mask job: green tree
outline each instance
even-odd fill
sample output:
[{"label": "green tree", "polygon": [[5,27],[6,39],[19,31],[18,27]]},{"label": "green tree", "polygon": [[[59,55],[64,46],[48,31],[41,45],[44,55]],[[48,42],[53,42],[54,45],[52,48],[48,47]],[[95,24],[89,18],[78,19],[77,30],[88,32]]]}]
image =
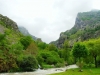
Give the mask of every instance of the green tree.
[{"label": "green tree", "polygon": [[95,65],[96,68],[97,66],[97,58],[100,54],[100,39],[96,40],[92,40],[88,42],[88,46],[90,54],[94,59]]},{"label": "green tree", "polygon": [[86,57],[88,55],[88,51],[86,47],[84,47],[86,46],[79,43],[78,43],[74,45],[73,50],[73,56],[79,59],[79,61],[81,57]]},{"label": "green tree", "polygon": [[82,65],[81,62],[82,60],[80,59],[86,57],[88,55],[88,51],[86,47],[84,47],[86,46],[79,43],[76,43],[73,48],[73,52],[72,52],[74,57],[77,58],[78,58],[79,62],[79,65],[80,69]]},{"label": "green tree", "polygon": [[64,58],[63,52],[64,54],[63,50],[64,51],[63,49],[59,49],[58,52],[58,53],[60,57],[60,58]]},{"label": "green tree", "polygon": [[21,38],[20,41],[22,45],[23,45],[25,50],[26,50],[28,46],[29,46],[32,41],[33,41],[31,36],[25,36]]},{"label": "green tree", "polygon": [[38,47],[41,49],[45,49],[47,46],[47,44],[43,42],[38,42]]},{"label": "green tree", "polygon": [[42,51],[37,55],[37,59],[40,65],[42,65],[42,63],[48,64],[51,65],[53,64],[54,65],[60,62],[62,61],[60,61],[61,59],[58,54],[57,52],[53,51],[43,51],[42,53]]},{"label": "green tree", "polygon": [[25,52],[26,52],[26,54],[36,55],[38,51],[38,47],[37,46],[33,41],[27,48]]},{"label": "green tree", "polygon": [[36,58],[31,55],[26,55],[28,56],[24,56],[22,60],[19,61],[20,60],[16,60],[18,61],[18,64],[19,68],[23,71],[32,71],[37,68],[38,68],[38,63],[36,59]]},{"label": "green tree", "polygon": [[65,41],[63,45],[64,51],[63,49],[63,54],[64,60],[68,62],[69,61],[70,53],[70,46],[68,42],[69,41]]},{"label": "green tree", "polygon": [[50,51],[57,51],[57,47],[53,44],[49,44],[48,49]]},{"label": "green tree", "polygon": [[23,46],[19,41],[18,43],[14,43],[16,44],[11,45],[10,50],[10,52],[16,55],[16,56],[22,54],[23,50]]}]

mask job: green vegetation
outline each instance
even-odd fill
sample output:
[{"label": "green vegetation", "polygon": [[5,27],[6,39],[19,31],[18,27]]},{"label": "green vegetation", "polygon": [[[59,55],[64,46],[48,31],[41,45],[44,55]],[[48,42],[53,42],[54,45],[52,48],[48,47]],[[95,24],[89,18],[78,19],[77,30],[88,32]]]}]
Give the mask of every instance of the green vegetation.
[{"label": "green vegetation", "polygon": [[83,72],[79,72],[79,69],[70,69],[65,72],[53,74],[50,75],[100,75],[100,68],[89,68],[87,69],[83,69]]},{"label": "green vegetation", "polygon": [[[73,47],[72,47],[70,52],[69,50],[69,54],[71,54],[70,57],[66,56],[68,57],[65,57],[71,60],[75,60],[71,62],[78,64],[77,65],[79,66],[79,69],[73,69],[67,70],[67,71],[62,73],[52,74],[53,75],[100,75],[100,71],[99,73],[100,67],[99,69],[100,65],[100,38],[96,39],[91,39],[86,41],[80,42],[75,43]],[[62,52],[65,50],[63,50],[59,52],[60,56],[62,56]],[[68,44],[63,44],[66,45],[68,51]],[[67,61],[69,60],[65,61],[69,64],[71,63]],[[67,53],[65,54],[69,55]],[[69,58],[72,58],[73,59],[71,59]]]},{"label": "green vegetation", "polygon": [[61,32],[60,36],[58,40],[51,42],[54,43],[57,47],[62,48],[64,43],[66,39],[68,40],[70,45],[73,46],[75,42],[83,41],[91,39],[99,38],[100,36],[100,11],[99,10],[97,11],[92,11],[88,12],[78,13],[77,17],[76,18],[75,24],[71,29],[64,32]]},{"label": "green vegetation", "polygon": [[18,65],[18,69],[22,71],[32,71],[33,69],[37,69],[38,68],[38,64],[36,58],[35,58],[31,55],[29,56],[25,56],[21,59],[23,60],[17,60]]},{"label": "green vegetation", "polygon": [[6,26],[8,25],[6,22],[6,18],[8,22],[9,19],[4,17],[3,16],[3,20],[0,20],[0,26],[1,24],[4,29],[0,33],[0,72],[8,72],[25,71],[31,71],[36,70],[39,66],[37,65],[41,65],[41,68],[45,68],[46,70],[46,68],[59,67],[64,66],[64,61],[62,57],[61,59],[58,53],[58,48],[53,44],[47,44],[43,42],[38,40],[36,41],[35,42],[31,36],[25,36],[18,31],[18,29],[13,28],[18,25],[14,25],[12,21],[10,20],[12,22],[8,24],[13,24],[11,25],[13,26],[9,25],[10,27]]},{"label": "green vegetation", "polygon": [[[59,38],[63,40],[59,40],[62,47],[58,46],[60,45],[58,43],[57,46],[54,44],[46,44],[46,43],[41,41],[41,39],[38,39],[34,41],[32,37],[30,36],[25,36],[18,31],[16,23],[14,23],[11,19],[10,21],[7,17],[3,17],[2,21],[1,19],[0,22],[0,26],[2,25],[3,30],[1,30],[0,35],[0,72],[15,72],[20,71],[18,72],[27,71],[31,71],[36,70],[39,66],[40,65],[42,69],[53,68],[57,67],[61,67],[73,64],[77,64],[80,67],[80,71],[84,70],[81,72],[78,71],[79,69],[75,69],[74,71],[70,70],[64,73],[61,73],[66,75],[68,73],[74,75],[74,74],[79,75],[82,73],[83,74],[87,75],[92,74],[97,75],[95,74],[99,73],[98,70],[100,66],[100,38],[96,38],[94,37],[98,36],[100,30],[100,26],[96,24],[97,25],[93,28],[92,29],[93,25],[90,20],[92,19],[91,14],[90,17],[85,20],[83,19],[84,21],[88,20],[91,25],[92,26],[88,26],[88,25],[84,28],[83,26],[82,30],[80,27],[73,27],[72,30],[70,30],[66,32],[61,34],[61,38]],[[86,15],[85,17],[79,16],[79,18],[86,18]],[[92,34],[95,39],[91,39],[92,37],[91,38]],[[91,68],[91,71],[90,73],[90,69],[83,69],[86,68]],[[93,70],[92,68],[96,67]],[[84,40],[89,39],[86,41]],[[10,22],[12,23],[7,23]],[[69,36],[64,36],[67,35]],[[1,18],[1,14],[0,16]],[[96,36],[95,34],[96,32]],[[96,70],[97,72],[95,72]],[[98,21],[98,18],[97,19]],[[62,43],[63,42],[65,43]]]},{"label": "green vegetation", "polygon": [[86,49],[85,45],[81,45],[80,43],[76,43],[73,48],[73,52],[72,52],[74,57],[76,58],[74,59],[78,59],[78,65],[81,70],[82,67],[82,58],[85,58],[88,54],[87,47]]}]

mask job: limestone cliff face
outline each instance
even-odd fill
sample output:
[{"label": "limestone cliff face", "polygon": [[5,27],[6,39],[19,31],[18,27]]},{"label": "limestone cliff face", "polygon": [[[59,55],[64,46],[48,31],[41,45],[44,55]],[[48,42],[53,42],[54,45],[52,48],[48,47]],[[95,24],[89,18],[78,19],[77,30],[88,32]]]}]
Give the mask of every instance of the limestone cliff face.
[{"label": "limestone cliff face", "polygon": [[19,31],[18,28],[17,24],[12,20],[6,16],[4,16],[0,14],[0,26],[1,24],[3,28],[4,25],[4,27],[9,28],[15,31]]},{"label": "limestone cliff face", "polygon": [[59,47],[63,47],[62,46],[65,40],[69,40],[70,45],[72,46],[75,42],[80,41],[88,40],[88,39],[92,38],[96,38],[100,36],[100,11],[98,10],[94,11],[87,12],[79,13],[77,14],[79,15],[77,15],[74,27],[71,28],[71,29],[61,33],[59,39],[53,42],[51,42],[55,44]]}]

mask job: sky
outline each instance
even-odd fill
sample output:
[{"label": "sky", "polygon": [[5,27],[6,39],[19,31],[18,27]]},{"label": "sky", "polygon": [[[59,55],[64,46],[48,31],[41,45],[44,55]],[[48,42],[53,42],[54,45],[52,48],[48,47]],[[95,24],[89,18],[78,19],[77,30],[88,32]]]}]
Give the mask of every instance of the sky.
[{"label": "sky", "polygon": [[26,28],[29,32],[31,34],[37,37],[43,39],[41,40],[47,43],[52,42],[50,41],[54,41],[58,39],[60,35],[60,33],[70,29],[74,26],[76,17],[78,15],[76,14],[80,12],[84,12],[91,11],[93,9],[100,9],[100,0],[0,0],[0,14],[5,15],[3,16],[7,16],[11,19],[16,22],[18,26],[22,26]]}]

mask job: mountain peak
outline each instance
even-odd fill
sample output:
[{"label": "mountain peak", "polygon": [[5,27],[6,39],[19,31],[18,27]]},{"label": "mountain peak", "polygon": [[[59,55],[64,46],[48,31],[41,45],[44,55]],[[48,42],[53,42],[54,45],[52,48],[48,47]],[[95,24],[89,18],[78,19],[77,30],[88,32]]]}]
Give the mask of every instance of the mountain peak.
[{"label": "mountain peak", "polygon": [[5,27],[9,28],[15,31],[18,31],[18,27],[16,23],[12,20],[6,16],[4,16],[0,14],[0,24],[4,26]]},{"label": "mountain peak", "polygon": [[18,27],[20,32],[24,35],[27,36],[31,36],[34,40],[38,40],[36,39],[38,38],[30,34],[28,30],[24,27],[22,26],[20,26]]},{"label": "mountain peak", "polygon": [[87,40],[92,38],[96,38],[100,36],[100,11],[98,10],[93,10],[88,12],[84,12],[78,13],[78,14],[76,18],[75,24],[71,29],[66,31],[66,32],[61,33],[61,35],[65,36],[64,37],[60,36],[58,40],[54,42],[52,42],[58,46],[58,47],[62,47],[63,44],[65,40],[69,40],[70,45],[72,45],[76,42],[78,41],[82,41]]}]

